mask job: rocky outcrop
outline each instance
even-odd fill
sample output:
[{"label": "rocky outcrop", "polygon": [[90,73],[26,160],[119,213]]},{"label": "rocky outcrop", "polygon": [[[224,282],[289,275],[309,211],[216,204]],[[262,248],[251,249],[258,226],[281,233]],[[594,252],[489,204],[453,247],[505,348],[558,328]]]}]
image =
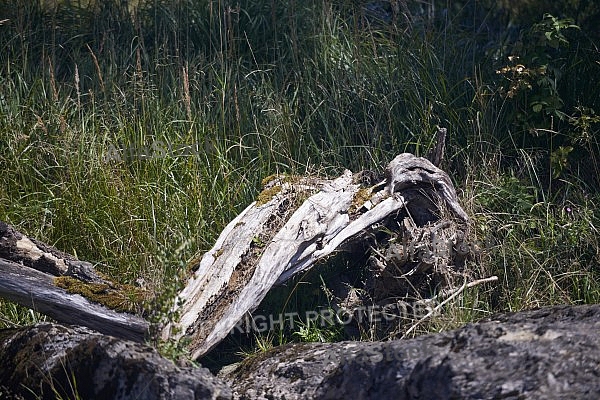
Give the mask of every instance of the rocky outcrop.
[{"label": "rocky outcrop", "polygon": [[225,368],[216,378],[203,368],[179,367],[162,357],[150,347],[100,334],[87,329],[45,323],[33,327],[0,331],[0,398],[159,399],[354,399],[600,399],[600,305],[560,306],[518,313],[500,315],[453,331],[410,339],[384,342],[354,342],[286,345],[248,359],[236,366]]},{"label": "rocky outcrop", "polygon": [[296,344],[280,347],[243,362],[236,368],[220,374],[234,388],[234,398],[243,399],[497,399],[600,399],[600,305],[561,306],[498,316],[476,324],[469,324],[457,330],[405,340],[369,343],[363,342],[349,342],[330,344]]},{"label": "rocky outcrop", "polygon": [[137,343],[103,335],[82,327],[70,327],[47,323],[28,328],[0,330],[0,398],[49,399],[61,398],[66,399],[225,399],[231,398],[231,390],[204,368],[179,367],[159,355],[154,349]]}]

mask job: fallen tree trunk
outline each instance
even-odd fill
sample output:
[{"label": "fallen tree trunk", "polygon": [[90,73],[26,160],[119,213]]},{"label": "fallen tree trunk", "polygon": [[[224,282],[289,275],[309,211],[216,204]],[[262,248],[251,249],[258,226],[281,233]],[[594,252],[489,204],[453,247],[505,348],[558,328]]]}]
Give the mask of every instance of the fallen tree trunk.
[{"label": "fallen tree trunk", "polygon": [[83,325],[105,334],[140,342],[144,341],[149,328],[149,323],[143,319],[132,314],[118,312],[93,302],[78,294],[69,293],[64,289],[56,286],[53,276],[13,262],[0,259],[0,296],[9,300],[47,315],[58,321],[76,325]]},{"label": "fallen tree trunk", "polygon": [[0,220],[0,296],[21,305],[43,313],[58,321],[71,324],[87,326],[102,333],[140,342],[144,340],[148,333],[149,323],[142,318],[129,313],[114,310],[76,293],[70,292],[59,285],[63,283],[76,282],[82,287],[96,291],[97,297],[110,298],[113,302],[123,296],[115,285],[100,276],[89,262],[81,261],[70,255],[62,252],[37,240],[29,238]]},{"label": "fallen tree trunk", "polygon": [[[175,309],[181,316],[178,323],[165,326],[162,338],[189,338],[193,358],[199,358],[223,339],[246,313],[255,310],[273,285],[282,283],[299,273],[307,270],[334,253],[363,245],[369,238],[381,235],[384,230],[397,230],[403,222],[417,228],[433,223],[457,221],[466,225],[468,217],[459,204],[451,181],[447,174],[425,159],[406,153],[396,157],[387,167],[384,180],[363,184],[364,174],[353,174],[347,170],[339,178],[332,180],[278,176],[267,182],[259,200],[248,207],[226,227],[212,249],[203,256],[195,273],[179,296],[182,304]],[[446,253],[437,263],[446,266],[453,263],[452,256]],[[417,263],[423,268],[434,265],[421,260]]]},{"label": "fallen tree trunk", "polygon": [[89,283],[108,283],[95,270],[92,264],[88,262],[79,260],[75,257],[69,254],[63,252],[36,239],[28,237],[4,222],[0,221],[0,258],[21,264],[46,274],[54,276],[68,275]]}]

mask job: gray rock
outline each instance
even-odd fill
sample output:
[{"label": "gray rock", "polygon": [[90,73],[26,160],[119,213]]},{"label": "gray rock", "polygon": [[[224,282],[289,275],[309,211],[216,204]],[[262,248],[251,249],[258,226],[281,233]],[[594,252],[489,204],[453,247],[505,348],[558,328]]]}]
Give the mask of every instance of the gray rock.
[{"label": "gray rock", "polygon": [[179,367],[159,355],[154,349],[137,343],[103,335],[83,327],[70,327],[48,323],[27,328],[3,330],[0,334],[0,398],[54,399],[59,398],[99,399],[231,399],[231,390],[204,368]]},{"label": "gray rock", "polygon": [[33,398],[40,399],[69,398],[94,399],[227,399],[233,397],[237,399],[573,399],[600,399],[600,305],[560,306],[498,316],[448,332],[411,339],[382,342],[305,343],[283,346],[246,360],[236,367],[224,369],[217,379],[203,368],[179,367],[162,357],[150,347],[100,334],[86,328],[70,327],[54,324],[40,324],[33,327],[0,331],[0,398]]},{"label": "gray rock", "polygon": [[232,386],[237,399],[519,399],[600,399],[600,305],[581,306],[560,306],[518,313],[499,315],[476,324],[470,324],[453,331],[411,339],[369,343],[365,342],[348,342],[332,344],[296,344],[280,347],[243,362],[234,370],[221,374]]}]

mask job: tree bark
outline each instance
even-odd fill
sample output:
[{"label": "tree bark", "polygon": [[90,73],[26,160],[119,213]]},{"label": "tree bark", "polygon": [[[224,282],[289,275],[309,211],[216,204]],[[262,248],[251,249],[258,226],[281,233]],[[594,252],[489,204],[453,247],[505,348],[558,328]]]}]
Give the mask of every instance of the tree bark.
[{"label": "tree bark", "polygon": [[91,263],[79,260],[75,257],[69,254],[63,252],[36,239],[30,238],[14,229],[12,226],[0,221],[0,258],[22,264],[44,273],[55,276],[68,275],[73,276],[80,280],[90,283],[107,283],[94,269]]},{"label": "tree bark", "polygon": [[116,298],[123,295],[114,284],[97,273],[91,263],[79,260],[75,257],[37,240],[28,237],[0,220],[0,296],[21,305],[43,313],[60,322],[85,326],[106,334],[141,342],[146,338],[150,323],[130,313],[116,311],[75,293],[71,293],[57,285],[59,277],[69,277],[81,283],[102,290],[104,297]]},{"label": "tree bark", "polygon": [[140,342],[144,341],[150,324],[143,319],[131,314],[117,312],[101,305],[93,302],[78,294],[72,294],[55,285],[53,276],[14,262],[0,259],[0,296],[9,300],[47,315],[56,320],[66,323],[86,326],[104,334],[110,335]]}]

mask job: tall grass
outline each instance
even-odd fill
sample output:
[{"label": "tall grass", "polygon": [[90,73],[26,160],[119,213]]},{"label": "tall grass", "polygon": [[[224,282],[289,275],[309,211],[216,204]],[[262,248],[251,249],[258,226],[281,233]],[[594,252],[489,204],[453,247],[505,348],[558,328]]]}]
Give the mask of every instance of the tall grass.
[{"label": "tall grass", "polygon": [[[397,154],[406,150],[423,156],[431,145],[437,124],[449,128],[450,135],[445,168],[456,182],[463,204],[473,218],[473,235],[495,245],[485,251],[477,267],[481,275],[498,274],[501,278],[496,287],[475,288],[446,312],[452,321],[439,321],[441,329],[472,320],[494,311],[515,310],[555,303],[599,302],[598,181],[587,172],[598,168],[598,120],[591,109],[599,110],[598,85],[583,88],[580,81],[561,81],[567,118],[543,129],[566,132],[569,140],[548,134],[544,140],[529,135],[516,116],[529,98],[510,98],[501,90],[507,83],[496,71],[508,64],[507,56],[520,49],[493,23],[497,12],[468,4],[431,21],[415,12],[412,27],[398,23],[367,30],[355,5],[345,1],[152,1],[129,2],[107,1],[27,1],[16,7],[5,1],[0,3],[0,196],[0,219],[39,239],[98,264],[98,268],[123,283],[141,282],[157,294],[173,283],[185,261],[209,249],[225,224],[256,197],[263,177],[277,172],[336,174],[343,169],[380,169]],[[582,36],[571,38],[572,62],[563,66],[570,75],[583,71],[598,78],[598,51]],[[584,163],[569,157],[556,176],[553,137],[586,157]],[[25,319],[14,315],[14,306],[3,303],[1,324]],[[588,121],[587,131],[575,124],[575,107],[582,107],[581,121]]]}]

